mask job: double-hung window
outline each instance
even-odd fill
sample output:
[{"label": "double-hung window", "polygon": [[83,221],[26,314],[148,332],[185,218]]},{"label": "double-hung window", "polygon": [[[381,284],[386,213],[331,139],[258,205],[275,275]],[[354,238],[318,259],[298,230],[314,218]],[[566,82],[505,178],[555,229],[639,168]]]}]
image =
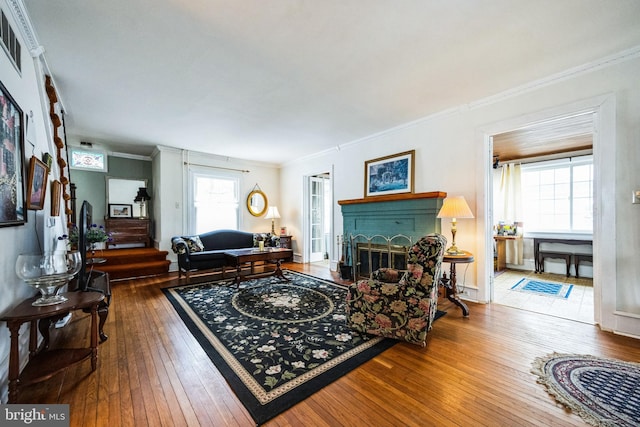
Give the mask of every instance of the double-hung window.
[{"label": "double-hung window", "polygon": [[593,156],[588,156],[577,157],[522,165],[522,196],[524,212],[524,224],[528,232],[592,233],[593,229]]},{"label": "double-hung window", "polygon": [[219,229],[239,229],[239,196],[240,178],[237,174],[216,172],[204,169],[190,168],[189,173],[189,204],[191,208],[189,214],[191,233],[198,234]]}]

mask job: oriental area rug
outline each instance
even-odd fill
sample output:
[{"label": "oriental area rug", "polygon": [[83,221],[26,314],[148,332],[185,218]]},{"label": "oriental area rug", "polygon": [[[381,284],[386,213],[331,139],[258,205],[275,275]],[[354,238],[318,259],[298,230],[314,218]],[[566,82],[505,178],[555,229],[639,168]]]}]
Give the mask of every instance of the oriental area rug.
[{"label": "oriental area rug", "polygon": [[289,408],[368,360],[394,345],[396,341],[360,335],[349,328],[346,322],[346,287],[310,276],[286,270],[284,274],[291,282],[284,282],[275,276],[243,281],[239,290],[232,281],[178,286],[163,290],[185,323],[257,423],[261,424]]},{"label": "oriental area rug", "polygon": [[586,355],[575,355],[554,353],[534,360],[532,372],[538,377],[538,382],[544,385],[549,393],[558,402],[579,415],[588,423],[595,426],[640,426],[640,364]]}]

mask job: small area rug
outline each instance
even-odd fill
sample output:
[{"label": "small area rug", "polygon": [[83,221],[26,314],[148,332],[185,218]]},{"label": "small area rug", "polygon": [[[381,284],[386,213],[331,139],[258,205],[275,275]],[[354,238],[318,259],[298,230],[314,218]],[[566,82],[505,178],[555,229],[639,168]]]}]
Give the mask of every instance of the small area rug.
[{"label": "small area rug", "polygon": [[560,298],[567,299],[572,291],[574,284],[569,284],[553,283],[523,278],[510,289],[516,291]]},{"label": "small area rug", "polygon": [[538,376],[538,382],[546,386],[548,392],[560,403],[579,415],[588,423],[595,426],[640,426],[640,364],[585,355],[577,355],[553,353],[544,357],[536,358],[533,363],[532,373]]},{"label": "small area rug", "polygon": [[347,326],[345,309],[347,288],[342,285],[288,270],[283,274],[292,281],[286,283],[275,277],[267,277],[243,281],[239,291],[231,281],[180,286],[164,289],[165,293],[185,323],[257,423],[261,424],[289,408],[395,344],[393,340],[359,335]]}]

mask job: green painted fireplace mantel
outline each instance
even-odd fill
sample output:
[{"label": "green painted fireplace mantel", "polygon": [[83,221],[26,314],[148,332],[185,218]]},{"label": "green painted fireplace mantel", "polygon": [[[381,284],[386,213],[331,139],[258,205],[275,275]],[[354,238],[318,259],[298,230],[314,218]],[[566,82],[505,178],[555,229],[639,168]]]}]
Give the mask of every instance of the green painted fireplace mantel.
[{"label": "green painted fireplace mantel", "polygon": [[390,237],[400,234],[410,237],[413,242],[430,233],[441,233],[441,222],[437,215],[448,193],[436,191],[438,192],[394,194],[394,195],[369,197],[362,199],[342,200],[337,202],[341,207],[343,218],[343,234],[345,242],[349,243],[351,236],[361,235],[368,236],[379,235]]}]

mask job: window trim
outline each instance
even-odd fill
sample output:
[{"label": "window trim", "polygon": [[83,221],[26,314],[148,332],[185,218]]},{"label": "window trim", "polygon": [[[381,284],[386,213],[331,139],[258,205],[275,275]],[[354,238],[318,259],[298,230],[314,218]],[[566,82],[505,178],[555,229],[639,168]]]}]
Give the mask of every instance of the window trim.
[{"label": "window trim", "polygon": [[242,204],[240,198],[240,193],[242,186],[242,174],[237,172],[213,170],[211,168],[195,166],[189,166],[187,172],[188,179],[187,182],[188,186],[187,197],[187,226],[190,234],[196,234],[195,202],[195,178],[199,176],[205,176],[209,178],[217,178],[231,180],[235,181],[237,206],[236,213],[237,230],[243,230],[243,225]]}]

